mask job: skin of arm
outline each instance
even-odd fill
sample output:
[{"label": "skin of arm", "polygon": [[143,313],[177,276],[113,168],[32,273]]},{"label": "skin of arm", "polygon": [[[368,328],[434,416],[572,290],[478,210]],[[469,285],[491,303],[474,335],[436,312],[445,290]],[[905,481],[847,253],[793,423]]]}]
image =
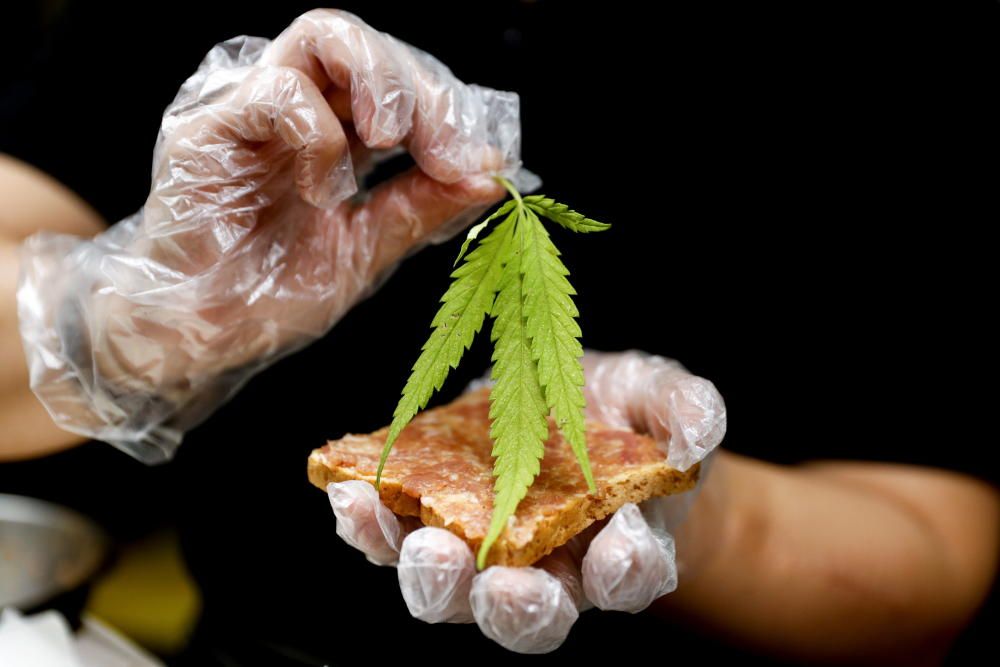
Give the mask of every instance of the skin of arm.
[{"label": "skin of arm", "polygon": [[915,466],[861,462],[812,462],[795,466],[778,466],[721,451],[685,526],[676,534],[680,558],[687,547],[701,560],[693,576],[680,578],[678,590],[655,603],[654,611],[699,633],[722,637],[752,650],[810,664],[939,665],[953,641],[984,601],[997,569],[1000,546],[1000,493],[985,482],[951,472]]},{"label": "skin of arm", "polygon": [[89,237],[103,230],[106,226],[100,216],[77,196],[47,175],[13,158],[0,154],[0,201],[5,202],[0,212],[0,461],[30,458],[61,450],[81,443],[84,439],[57,427],[29,388],[27,369],[19,331],[15,297],[18,278],[18,247],[25,238],[37,231],[43,230]]},{"label": "skin of arm", "polygon": [[[1000,496],[994,488],[971,478],[934,469],[876,463],[818,462],[796,466],[776,466],[720,450],[689,519],[676,535],[681,559],[686,551],[699,567],[689,576],[681,576],[679,590],[655,603],[653,611],[700,632],[723,637],[759,651],[799,661],[889,665],[936,664],[982,602],[997,567],[1000,524]],[[44,455],[77,445],[82,439],[57,427],[30,390],[17,321],[15,294],[18,272],[17,247],[24,238],[40,229],[91,237],[105,228],[102,219],[75,195],[49,177],[11,158],[0,157],[0,289],[0,462]]]}]

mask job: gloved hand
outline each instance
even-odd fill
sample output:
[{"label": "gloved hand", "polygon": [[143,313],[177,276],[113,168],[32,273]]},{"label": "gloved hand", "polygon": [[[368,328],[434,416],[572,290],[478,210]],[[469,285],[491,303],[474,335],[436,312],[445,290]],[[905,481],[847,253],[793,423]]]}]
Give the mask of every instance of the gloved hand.
[{"label": "gloved hand", "polygon": [[[29,238],[23,246],[18,309],[32,387],[57,423],[68,430],[109,442],[150,463],[171,457],[185,430],[202,420],[260,370],[326,333],[353,304],[370,293],[403,256],[426,243],[445,239],[504,194],[490,174],[516,175],[519,167],[519,105],[517,95],[464,84],[432,57],[374,30],[349,13],[318,9],[299,18],[272,43],[255,37],[238,37],[214,47],[165,112],[153,157],[152,188],[142,210],[91,240],[45,233]],[[358,176],[379,159],[405,148],[418,166],[354,200]]]},{"label": "gloved hand", "polygon": [[[610,425],[630,428],[653,436],[666,449],[668,461],[682,471],[703,460],[699,487],[690,492],[623,506],[609,521],[594,525],[530,568],[493,566],[477,574],[474,555],[465,543],[444,528],[424,527],[412,531],[381,503],[373,486],[360,480],[329,484],[328,493],[337,521],[337,533],[375,564],[397,566],[401,592],[412,615],[427,622],[476,622],[485,635],[512,651],[542,654],[556,649],[567,636],[580,611],[592,605],[601,609],[638,612],[677,586],[678,567],[672,533],[686,528],[683,522],[707,476],[707,459],[724,437],[727,413],[722,399],[710,381],[691,375],[678,362],[636,352],[614,353],[587,353],[584,357],[588,416]],[[690,569],[701,554],[690,551],[680,570]]]}]

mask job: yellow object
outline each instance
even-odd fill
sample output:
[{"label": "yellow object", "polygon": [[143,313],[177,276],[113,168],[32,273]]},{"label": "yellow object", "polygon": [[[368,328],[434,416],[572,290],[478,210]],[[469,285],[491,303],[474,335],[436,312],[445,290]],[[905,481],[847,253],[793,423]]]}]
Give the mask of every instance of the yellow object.
[{"label": "yellow object", "polygon": [[161,531],[122,549],[119,558],[110,571],[96,582],[88,602],[87,611],[120,631],[136,642],[153,651],[162,654],[175,653],[184,647],[197,621],[201,606],[200,593],[184,566],[176,535],[170,531]]}]

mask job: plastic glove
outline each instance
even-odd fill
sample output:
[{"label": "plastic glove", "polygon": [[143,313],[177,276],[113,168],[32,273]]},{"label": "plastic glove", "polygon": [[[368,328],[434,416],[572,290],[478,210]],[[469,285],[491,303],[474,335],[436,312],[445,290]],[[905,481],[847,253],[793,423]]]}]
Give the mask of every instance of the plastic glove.
[{"label": "plastic glove", "polygon": [[[436,59],[373,29],[344,11],[316,10],[301,17],[274,41],[241,36],[214,47],[166,110],[154,152],[151,192],[142,210],[91,240],[45,233],[29,238],[23,246],[18,309],[32,388],[61,428],[114,444],[148,463],[170,458],[185,431],[205,418],[260,370],[325,334],[353,304],[370,293],[402,257],[427,242],[443,240],[504,194],[488,174],[514,175],[519,166],[519,107],[517,95],[463,84]],[[395,150],[409,150],[419,166],[349,202],[358,189],[356,173]]]},{"label": "plastic glove", "polygon": [[684,520],[706,477],[708,458],[724,437],[726,425],[725,403],[710,381],[690,375],[678,362],[636,352],[606,354],[589,352],[584,357],[588,416],[612,425],[626,427],[652,435],[666,449],[668,461],[682,471],[704,460],[698,488],[694,491],[623,506],[608,522],[594,525],[530,568],[493,566],[477,574],[472,552],[464,542],[445,529],[426,527],[409,532],[380,501],[374,487],[365,482],[352,481],[330,484],[328,490],[339,534],[376,564],[397,564],[400,589],[411,615],[431,623],[476,621],[483,634],[507,648],[522,653],[544,653],[554,650],[565,640],[580,611],[593,607],[638,613],[657,598],[676,589],[678,568],[672,532],[685,528]]}]

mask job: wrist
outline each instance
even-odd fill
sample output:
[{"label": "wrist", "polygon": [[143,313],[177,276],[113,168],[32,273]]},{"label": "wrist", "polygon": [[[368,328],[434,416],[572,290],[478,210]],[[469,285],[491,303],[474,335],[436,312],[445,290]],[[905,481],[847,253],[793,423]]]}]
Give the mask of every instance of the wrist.
[{"label": "wrist", "polygon": [[727,481],[730,476],[733,463],[732,455],[723,450],[719,450],[700,463],[699,484],[691,493],[695,494],[690,500],[689,510],[683,520],[677,523],[671,530],[676,542],[679,577],[681,581],[695,577],[708,568],[715,559],[729,549],[736,538],[741,520],[739,512],[732,506],[733,502]]},{"label": "wrist", "polygon": [[103,339],[95,340],[95,333],[104,330],[112,315],[99,309],[93,295],[99,293],[94,272],[100,251],[92,241],[66,235],[38,234],[27,239],[21,247],[21,272],[17,294],[19,327],[29,373],[29,386],[57,426],[78,435],[107,442],[148,463],[159,462],[170,457],[180,440],[180,432],[169,425],[175,410],[170,401],[138,386],[120,381],[125,376],[108,365],[105,356],[94,351],[104,348]]}]

